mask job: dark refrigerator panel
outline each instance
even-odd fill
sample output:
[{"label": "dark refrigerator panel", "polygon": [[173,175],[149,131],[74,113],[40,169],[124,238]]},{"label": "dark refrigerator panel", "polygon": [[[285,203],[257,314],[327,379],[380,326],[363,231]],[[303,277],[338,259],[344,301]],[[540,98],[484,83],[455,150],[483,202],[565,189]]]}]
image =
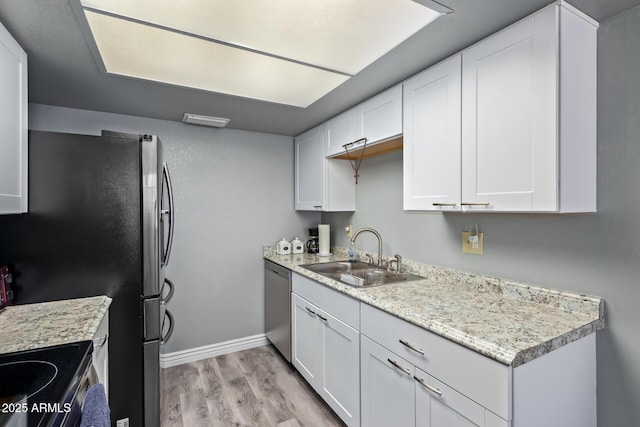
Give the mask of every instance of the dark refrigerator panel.
[{"label": "dark refrigerator panel", "polygon": [[140,287],[141,244],[139,143],[133,141],[76,135],[36,132],[30,133],[29,182],[29,213],[20,217],[23,230],[13,243],[14,249],[21,256],[15,290],[17,304],[104,294],[112,295],[124,287]]},{"label": "dark refrigerator panel", "polygon": [[141,146],[138,138],[102,137],[31,131],[29,135],[29,212],[21,215],[0,216],[0,260],[12,266],[14,273],[15,304],[22,304],[106,294],[113,299],[110,309],[109,400],[113,425],[117,419],[128,418],[131,426],[148,425],[144,421],[143,315],[141,293],[143,285],[142,261],[143,257],[141,186]]}]

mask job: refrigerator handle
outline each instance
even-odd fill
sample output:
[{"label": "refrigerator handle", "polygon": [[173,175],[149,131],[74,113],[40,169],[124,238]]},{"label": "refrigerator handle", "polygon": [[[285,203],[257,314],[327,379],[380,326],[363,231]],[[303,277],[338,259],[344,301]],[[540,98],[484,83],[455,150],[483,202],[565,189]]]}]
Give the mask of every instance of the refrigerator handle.
[{"label": "refrigerator handle", "polygon": [[166,316],[169,320],[169,328],[166,334],[161,337],[161,341],[160,344],[163,345],[169,340],[173,332],[174,328],[174,318],[172,314],[171,314],[169,310],[165,310],[165,314]]},{"label": "refrigerator handle", "polygon": [[164,161],[162,165],[163,169],[163,181],[166,182],[167,188],[168,200],[169,206],[167,210],[162,210],[161,215],[168,215],[169,225],[169,233],[164,251],[162,262],[162,265],[167,265],[169,260],[171,250],[173,241],[174,229],[174,214],[173,193],[171,181],[169,172],[167,164]]},{"label": "refrigerator handle", "polygon": [[165,296],[163,295],[164,291],[164,285],[161,291],[161,296],[162,302],[167,303],[169,302],[172,297],[174,293],[174,286],[173,282],[169,279],[165,277],[164,281],[166,285],[168,285],[169,289],[169,293]]}]

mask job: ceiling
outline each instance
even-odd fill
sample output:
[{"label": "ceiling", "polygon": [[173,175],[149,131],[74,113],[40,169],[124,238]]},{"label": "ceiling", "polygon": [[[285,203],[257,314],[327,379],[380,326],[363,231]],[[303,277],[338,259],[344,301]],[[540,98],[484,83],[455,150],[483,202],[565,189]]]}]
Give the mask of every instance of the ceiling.
[{"label": "ceiling", "polygon": [[[443,0],[439,1],[455,12],[438,19],[328,94],[306,108],[295,107],[191,89],[101,73],[98,68],[68,0],[0,0],[0,22],[8,29],[27,52],[29,64],[29,102],[179,121],[185,112],[230,118],[229,128],[294,136],[312,127],[441,60],[492,33],[550,3],[550,0]],[[600,21],[640,4],[640,0],[573,0],[569,2],[595,19]]]}]

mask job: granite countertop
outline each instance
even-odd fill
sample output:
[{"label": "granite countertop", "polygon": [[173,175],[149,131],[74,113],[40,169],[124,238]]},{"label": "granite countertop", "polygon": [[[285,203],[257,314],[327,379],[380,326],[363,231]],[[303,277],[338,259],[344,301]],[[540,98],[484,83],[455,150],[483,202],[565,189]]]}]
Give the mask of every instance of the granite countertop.
[{"label": "granite countertop", "polygon": [[[278,255],[269,247],[264,247],[263,257],[295,272],[380,309],[507,365],[517,367],[562,346],[602,329],[604,325],[604,302],[601,298],[562,291],[496,278],[472,274],[457,270],[403,260],[403,271],[423,276],[425,280],[366,288],[356,288],[312,272],[299,266],[304,264],[348,259],[346,250],[342,248],[332,248],[334,256],[322,257],[310,254]],[[358,252],[358,257],[365,260],[365,252]]]},{"label": "granite countertop", "polygon": [[108,310],[112,300],[106,296],[93,297],[20,305],[7,307],[0,315],[0,330],[2,334],[0,341],[0,354],[26,350],[87,340],[91,340],[96,332],[99,325]]}]

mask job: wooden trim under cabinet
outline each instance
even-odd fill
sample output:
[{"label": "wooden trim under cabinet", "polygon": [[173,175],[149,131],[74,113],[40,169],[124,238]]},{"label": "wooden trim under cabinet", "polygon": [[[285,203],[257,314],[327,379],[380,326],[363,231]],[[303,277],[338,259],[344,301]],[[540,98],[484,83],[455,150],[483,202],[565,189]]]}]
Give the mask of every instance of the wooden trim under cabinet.
[{"label": "wooden trim under cabinet", "polygon": [[366,147],[357,149],[349,152],[349,156],[345,152],[339,155],[333,156],[330,158],[335,159],[348,160],[350,156],[353,161],[359,159],[364,148],[365,152],[363,158],[373,157],[404,149],[403,148],[403,135],[398,136],[385,141],[366,146]]}]

